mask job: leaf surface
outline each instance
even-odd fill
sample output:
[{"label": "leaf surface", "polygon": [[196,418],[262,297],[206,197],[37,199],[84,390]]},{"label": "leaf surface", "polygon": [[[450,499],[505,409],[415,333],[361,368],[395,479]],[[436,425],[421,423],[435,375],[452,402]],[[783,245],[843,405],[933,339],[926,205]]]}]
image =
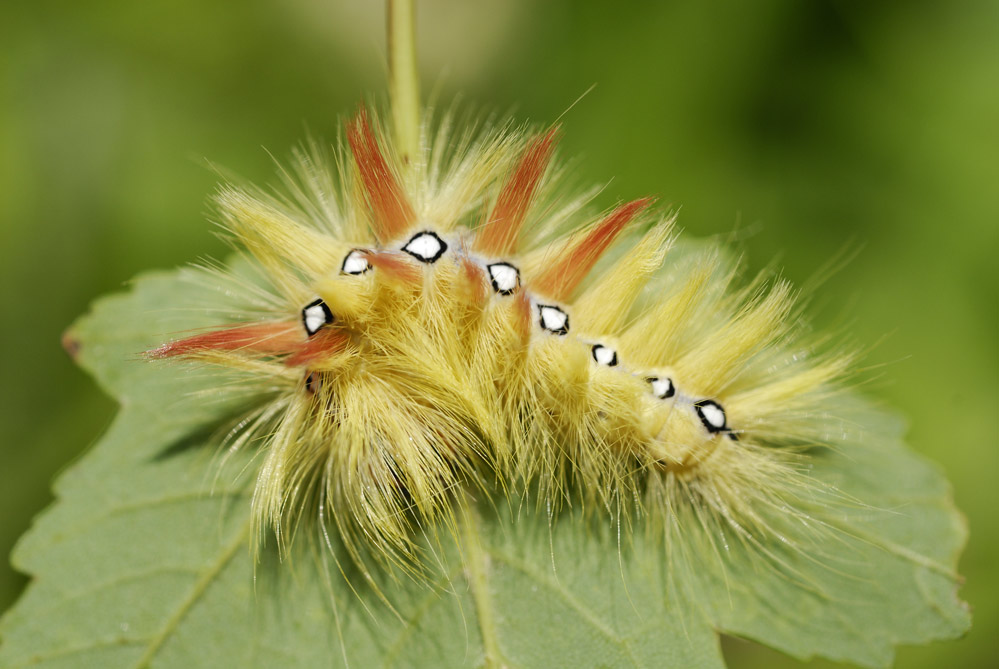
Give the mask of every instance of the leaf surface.
[{"label": "leaf surface", "polygon": [[123,407],[101,442],[56,481],[56,503],[39,517],[14,551],[14,565],[33,577],[26,593],[0,622],[0,666],[7,667],[517,667],[723,667],[718,632],[753,638],[799,657],[818,655],[875,667],[891,663],[894,645],[957,636],[970,624],[965,606],[957,599],[955,565],[966,534],[940,473],[900,444],[898,423],[856,401],[843,407],[864,430],[844,430],[830,439],[845,446],[816,459],[813,475],[833,485],[846,500],[819,552],[794,551],[795,541],[762,548],[725,534],[694,540],[683,550],[668,550],[641,531],[620,541],[610,521],[604,526],[568,513],[554,521],[515,499],[476,506],[463,516],[460,547],[448,541],[433,550],[440,567],[425,583],[402,577],[370,583],[344,564],[345,577],[326,550],[304,541],[292,561],[281,563],[267,549],[256,565],[250,551],[249,508],[254,466],[253,453],[233,453],[219,476],[219,433],[246,398],[211,373],[140,360],[138,353],[160,342],[164,332],[180,332],[210,324],[203,309],[173,310],[174,305],[199,305],[207,298],[180,272],[144,275],[128,293],[102,299],[69,332],[79,345],[79,361]]}]

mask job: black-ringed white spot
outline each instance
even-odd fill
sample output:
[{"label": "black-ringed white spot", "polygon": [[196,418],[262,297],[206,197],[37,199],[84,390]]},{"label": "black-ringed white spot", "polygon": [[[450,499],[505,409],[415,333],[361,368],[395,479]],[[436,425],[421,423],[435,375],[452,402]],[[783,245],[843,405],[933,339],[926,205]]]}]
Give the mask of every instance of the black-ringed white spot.
[{"label": "black-ringed white spot", "polygon": [[431,264],[437,261],[446,251],[448,247],[446,243],[435,233],[431,231],[424,231],[413,236],[405,245],[402,250],[421,261],[425,263]]},{"label": "black-ringed white spot", "polygon": [[359,275],[363,274],[371,269],[370,263],[366,257],[364,251],[360,249],[355,249],[350,251],[344,259],[341,269],[341,273],[351,275]]},{"label": "black-ringed white spot", "polygon": [[726,422],[727,421],[725,412],[721,405],[712,400],[700,400],[694,403],[694,407],[701,422],[710,433],[715,433],[727,430]]},{"label": "black-ringed white spot", "polygon": [[599,364],[611,367],[617,366],[618,362],[617,352],[615,350],[601,344],[594,344],[591,349],[591,354],[594,360]]},{"label": "black-ringed white spot", "polygon": [[322,327],[333,322],[333,315],[330,309],[320,297],[302,308],[302,316],[303,324],[308,335],[312,336]]},{"label": "black-ringed white spot", "polygon": [[568,314],[558,307],[550,305],[538,305],[539,317],[539,324],[545,330],[558,335],[566,335],[569,330],[569,319]]},{"label": "black-ringed white spot", "polygon": [[667,377],[647,377],[646,381],[650,383],[653,395],[660,399],[666,399],[672,397],[676,394],[676,389],[671,378]]},{"label": "black-ringed white spot", "polygon": [[488,265],[487,267],[492,285],[495,291],[502,295],[510,295],[516,290],[520,282],[519,270],[509,263],[499,262]]}]

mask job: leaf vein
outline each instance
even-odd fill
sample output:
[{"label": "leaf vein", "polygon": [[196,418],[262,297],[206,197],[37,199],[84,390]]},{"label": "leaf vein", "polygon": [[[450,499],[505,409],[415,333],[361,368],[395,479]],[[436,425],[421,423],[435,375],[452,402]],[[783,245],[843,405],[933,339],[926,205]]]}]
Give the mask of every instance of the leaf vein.
[{"label": "leaf vein", "polygon": [[244,545],[249,534],[250,524],[249,519],[217,559],[195,584],[193,589],[183,601],[175,613],[167,622],[163,630],[151,640],[146,651],[136,664],[134,669],[142,669],[146,668],[170,636],[174,633],[195,603],[201,598],[215,579]]}]

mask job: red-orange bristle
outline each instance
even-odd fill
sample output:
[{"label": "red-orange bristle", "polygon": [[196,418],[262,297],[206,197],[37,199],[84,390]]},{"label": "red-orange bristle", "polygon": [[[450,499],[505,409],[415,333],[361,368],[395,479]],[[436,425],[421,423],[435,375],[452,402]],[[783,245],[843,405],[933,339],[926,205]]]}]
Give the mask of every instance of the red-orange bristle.
[{"label": "red-orange bristle", "polygon": [[513,307],[515,316],[514,322],[514,327],[524,344],[528,343],[530,339],[532,330],[532,315],[530,298],[528,293],[520,289],[514,297]]},{"label": "red-orange bristle", "polygon": [[488,287],[488,282],[485,270],[470,258],[463,256],[461,260],[462,277],[467,287],[467,295],[471,303],[478,305],[484,304],[487,300],[489,296]]},{"label": "red-orange bristle", "polygon": [[415,220],[416,216],[413,208],[396,176],[392,171],[381,150],[369,123],[365,110],[361,109],[354,121],[347,124],[347,138],[361,179],[367,196],[367,200],[372,213],[372,226],[374,234],[380,242],[385,243],[401,237]]},{"label": "red-orange bristle", "polygon": [[344,349],[349,341],[349,334],[340,328],[326,327],[321,329],[298,347],[297,351],[284,360],[284,364],[288,366],[298,366],[307,365]]},{"label": "red-orange bristle", "polygon": [[397,282],[416,286],[422,284],[423,274],[421,267],[411,257],[404,253],[395,251],[369,251],[364,254],[371,266],[381,271],[381,276],[385,276]]},{"label": "red-orange bristle", "polygon": [[249,352],[278,355],[293,352],[303,339],[302,329],[295,324],[284,322],[268,322],[236,326],[210,332],[167,343],[146,353],[150,358],[164,358],[184,356],[209,351],[234,351],[245,350]]},{"label": "red-orange bristle", "polygon": [[524,152],[516,168],[503,187],[495,205],[486,222],[478,229],[474,242],[474,248],[481,253],[496,257],[506,257],[515,252],[519,235],[529,209],[548,165],[557,141],[557,128],[552,128],[546,133],[535,138]]},{"label": "red-orange bristle", "polygon": [[531,288],[539,294],[559,301],[567,301],[592,268],[622,230],[643,210],[651,204],[653,198],[643,198],[619,206],[599,223],[588,230],[581,239],[570,241],[540,275],[531,282]]}]

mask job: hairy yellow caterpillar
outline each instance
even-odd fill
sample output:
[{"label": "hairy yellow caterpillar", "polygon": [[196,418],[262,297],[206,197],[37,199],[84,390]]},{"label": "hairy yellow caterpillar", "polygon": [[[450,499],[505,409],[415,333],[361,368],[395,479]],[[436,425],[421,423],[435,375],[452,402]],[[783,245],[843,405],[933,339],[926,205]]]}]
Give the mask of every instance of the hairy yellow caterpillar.
[{"label": "hairy yellow caterpillar", "polygon": [[419,563],[417,528],[453,527],[463,490],[530,492],[549,509],[576,503],[616,521],[642,514],[663,528],[678,510],[694,508],[704,522],[722,523],[753,539],[782,533],[772,517],[806,517],[811,480],[803,474],[809,448],[822,442],[822,404],[849,365],[847,354],[813,354],[801,331],[791,289],[784,281],[761,278],[737,287],[732,272],[712,248],[673,259],[673,217],[655,212],[651,198],[627,202],[594,217],[584,212],[586,198],[560,195],[553,159],[559,131],[486,130],[475,140],[456,137],[446,119],[433,137],[425,129],[422,152],[406,157],[370,113],[362,109],[346,125],[346,142],[333,161],[323,161],[318,150],[301,156],[284,198],[226,186],[217,197],[225,228],[266,276],[265,289],[245,287],[245,301],[256,305],[260,317],[165,343],[148,354],[156,358],[181,358],[230,367],[271,389],[234,439],[233,449],[261,440],[262,458],[252,503],[258,535],[272,530],[285,548],[302,522],[333,523],[352,556],[411,566]]}]

